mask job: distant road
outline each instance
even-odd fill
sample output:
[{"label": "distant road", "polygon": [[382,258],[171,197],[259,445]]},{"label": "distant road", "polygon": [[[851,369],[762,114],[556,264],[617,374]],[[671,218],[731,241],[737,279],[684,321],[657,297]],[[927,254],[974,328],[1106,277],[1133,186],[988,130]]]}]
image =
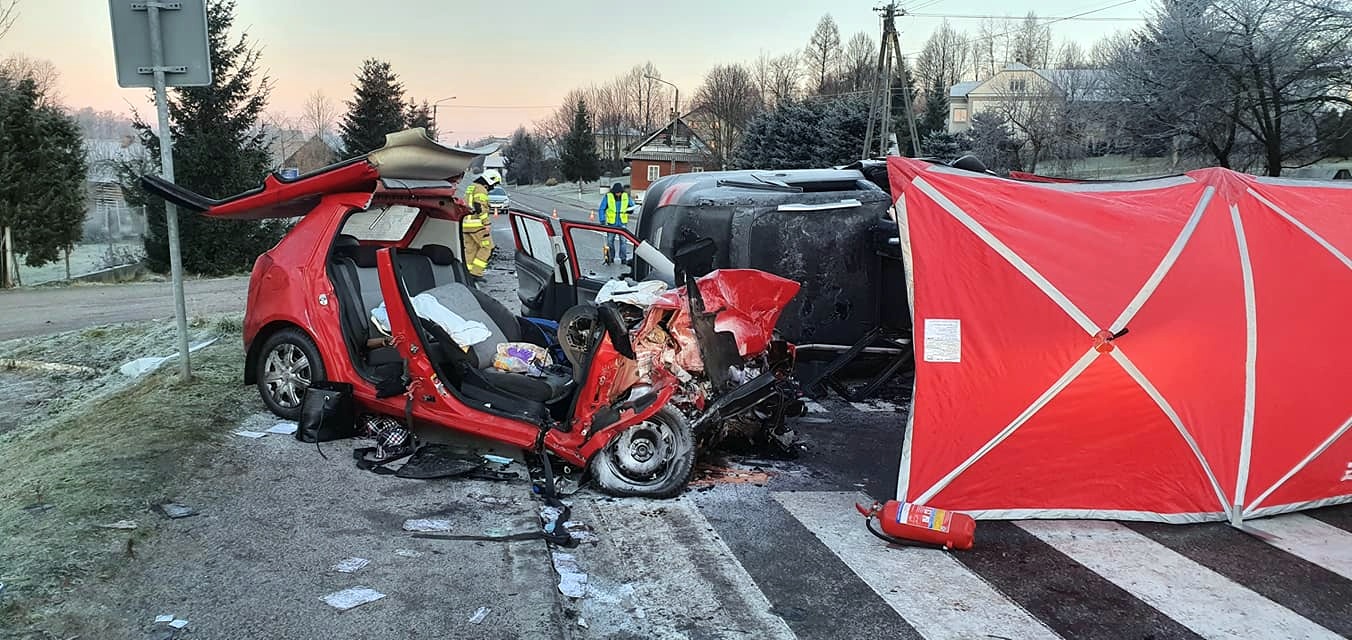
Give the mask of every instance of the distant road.
[{"label": "distant road", "polygon": [[[169,282],[110,285],[81,285],[57,288],[43,288],[0,291],[0,307],[5,313],[5,322],[0,323],[0,341],[70,331],[103,324],[169,318],[174,316],[172,291]],[[247,275],[226,278],[189,280],[184,284],[188,316],[244,311],[248,284]]]}]

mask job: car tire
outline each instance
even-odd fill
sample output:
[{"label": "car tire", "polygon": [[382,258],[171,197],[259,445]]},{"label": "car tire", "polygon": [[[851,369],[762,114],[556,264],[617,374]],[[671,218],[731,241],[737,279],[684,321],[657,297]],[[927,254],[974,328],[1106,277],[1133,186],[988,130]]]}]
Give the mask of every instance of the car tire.
[{"label": "car tire", "polygon": [[689,480],[693,471],[696,449],[689,423],[676,407],[666,406],[640,424],[629,427],[615,437],[593,457],[590,467],[592,477],[601,490],[610,495],[625,497],[670,498],[682,492]]},{"label": "car tire", "polygon": [[277,416],[290,420],[299,420],[305,391],[313,382],[325,380],[325,367],[316,345],[311,338],[298,328],[285,328],[270,335],[264,343],[256,363],[256,384],[264,404]]}]

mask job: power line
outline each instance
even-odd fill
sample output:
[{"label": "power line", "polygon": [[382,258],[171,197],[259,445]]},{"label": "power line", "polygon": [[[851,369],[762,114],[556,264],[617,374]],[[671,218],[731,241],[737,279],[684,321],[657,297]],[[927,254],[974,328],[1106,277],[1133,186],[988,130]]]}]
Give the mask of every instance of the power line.
[{"label": "power line", "polygon": [[[1113,4],[1067,16],[1049,20],[1045,22],[1041,22],[1038,26],[1047,26],[1056,23],[1080,18],[1085,16],[1104,11],[1135,3],[1137,0],[1123,0]],[[964,39],[963,44],[965,46],[986,40],[991,40],[1018,32],[1020,28],[1016,28],[1007,31],[987,36],[981,36]],[[905,53],[904,56],[917,55],[923,51],[918,50]]]},{"label": "power line", "polygon": [[441,108],[452,109],[452,108],[469,109],[537,109],[554,108],[559,105],[463,105],[449,104],[441,106]]},{"label": "power line", "polygon": [[[911,17],[962,19],[1004,19],[1021,20],[1025,18],[1006,15],[951,14],[917,13],[907,13]],[[1037,16],[1037,20],[1060,21],[1072,20],[1077,21],[1144,21],[1145,17],[1081,17],[1067,16],[1063,17]]]}]

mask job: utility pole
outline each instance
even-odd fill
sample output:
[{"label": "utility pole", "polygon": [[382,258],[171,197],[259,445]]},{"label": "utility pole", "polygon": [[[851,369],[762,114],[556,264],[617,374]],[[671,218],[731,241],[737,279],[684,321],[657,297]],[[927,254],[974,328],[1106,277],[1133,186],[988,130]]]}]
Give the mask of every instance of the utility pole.
[{"label": "utility pole", "polygon": [[675,137],[677,122],[680,118],[679,99],[679,89],[676,85],[672,83],[653,76],[645,75],[644,78],[662,83],[672,87],[675,93],[675,98],[669,135],[669,143],[672,149],[672,156],[670,174],[675,175]]},{"label": "utility pole", "polygon": [[[870,111],[861,159],[869,159],[873,145],[875,123],[879,125],[877,141],[878,156],[886,156],[891,132],[892,96],[892,80],[896,64],[909,78],[909,71],[900,50],[898,34],[895,27],[895,18],[906,13],[893,1],[874,9],[880,14],[882,22],[882,35],[874,85],[870,100]],[[920,144],[908,87],[903,84],[902,90],[903,106],[910,134],[913,156],[920,156]]]},{"label": "utility pole", "polygon": [[456,96],[453,96],[445,98],[433,102],[432,107],[433,110],[432,115],[432,122],[433,128],[436,134],[436,139],[439,143],[441,132],[442,134],[437,115],[438,107],[440,103],[456,99]]}]

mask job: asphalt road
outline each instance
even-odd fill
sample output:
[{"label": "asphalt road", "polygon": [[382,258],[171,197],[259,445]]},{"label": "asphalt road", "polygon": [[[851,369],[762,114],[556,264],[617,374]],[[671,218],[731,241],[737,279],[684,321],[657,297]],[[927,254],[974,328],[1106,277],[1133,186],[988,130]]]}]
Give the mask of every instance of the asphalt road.
[{"label": "asphalt road", "polygon": [[[172,317],[174,313],[172,289],[168,281],[111,285],[84,285],[54,288],[42,288],[0,291],[0,308],[5,311],[6,321],[0,325],[0,341],[80,329],[96,325]],[[216,279],[191,279],[184,284],[188,317],[216,313],[243,312],[247,294],[248,276]]]}]

